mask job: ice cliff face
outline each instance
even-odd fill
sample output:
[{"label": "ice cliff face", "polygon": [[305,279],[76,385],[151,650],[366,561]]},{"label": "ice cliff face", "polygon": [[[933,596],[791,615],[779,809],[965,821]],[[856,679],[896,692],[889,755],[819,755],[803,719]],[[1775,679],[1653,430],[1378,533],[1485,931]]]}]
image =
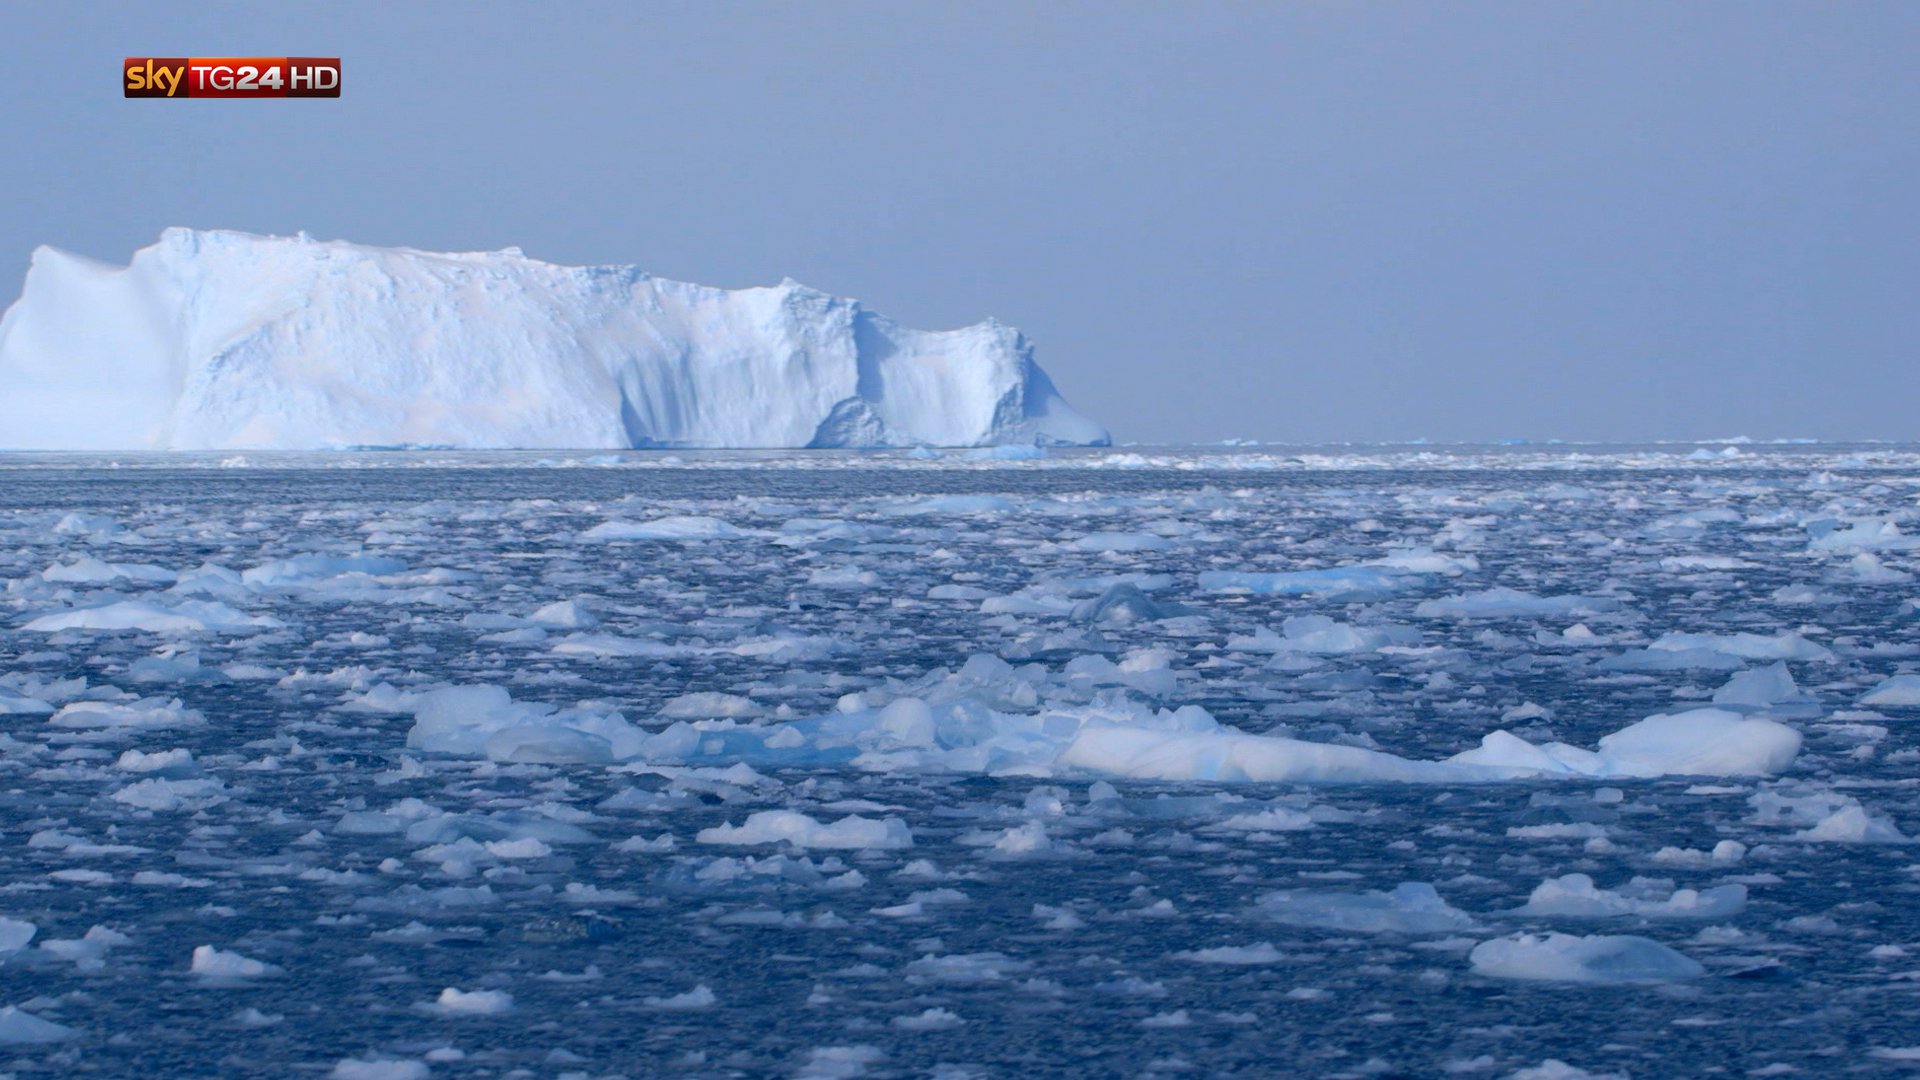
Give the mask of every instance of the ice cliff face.
[{"label": "ice cliff face", "polygon": [[220,231],[168,230],[122,269],[44,247],[35,251],[22,295],[0,320],[0,447],[51,449],[304,449],[376,446],[519,448],[972,446],[1010,443],[1105,444],[1108,433],[1065,404],[1017,331],[991,321],[952,331],[919,331],[799,284],[729,290],[658,279],[629,266],[563,267],[505,252],[446,254]]}]

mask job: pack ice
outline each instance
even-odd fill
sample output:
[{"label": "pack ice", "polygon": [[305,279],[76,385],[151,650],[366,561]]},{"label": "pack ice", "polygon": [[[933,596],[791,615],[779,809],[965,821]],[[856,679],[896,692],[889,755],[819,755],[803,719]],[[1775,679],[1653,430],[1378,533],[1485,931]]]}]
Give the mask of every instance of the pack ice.
[{"label": "pack ice", "polygon": [[632,266],[565,267],[529,258],[517,250],[451,254],[174,227],[119,268],[46,247],[35,250],[21,297],[0,320],[0,381],[10,406],[0,417],[0,447],[35,449],[329,449],[351,447],[541,448],[958,446],[1108,443],[1107,432],[1065,404],[1018,330],[990,321],[951,331],[920,331],[797,283],[730,290],[656,278]]}]

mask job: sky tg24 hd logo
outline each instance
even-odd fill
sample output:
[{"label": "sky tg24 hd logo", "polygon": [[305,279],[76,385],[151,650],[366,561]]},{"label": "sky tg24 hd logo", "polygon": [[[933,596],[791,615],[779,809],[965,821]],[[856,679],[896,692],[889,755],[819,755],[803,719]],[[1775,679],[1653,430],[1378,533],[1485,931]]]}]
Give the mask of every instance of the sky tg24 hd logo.
[{"label": "sky tg24 hd logo", "polygon": [[255,97],[340,97],[340,59],[336,57],[220,57],[216,58],[126,57],[123,66],[124,97],[250,98]]}]

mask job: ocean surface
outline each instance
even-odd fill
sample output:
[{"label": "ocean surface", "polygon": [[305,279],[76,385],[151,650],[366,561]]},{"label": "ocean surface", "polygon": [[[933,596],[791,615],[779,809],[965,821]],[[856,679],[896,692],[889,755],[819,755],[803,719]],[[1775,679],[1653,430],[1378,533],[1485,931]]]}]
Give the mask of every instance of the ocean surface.
[{"label": "ocean surface", "polygon": [[[221,1077],[1082,1076],[1900,1076],[1920,1062],[1920,446],[1729,444],[1129,448],[1045,453],[0,454],[0,1075]],[[1416,772],[1508,732],[1534,747],[1590,748],[1644,718],[1708,710],[1802,739],[1789,764],[1765,772],[1632,774],[1587,763],[1471,779]],[[1282,783],[1246,778],[1228,747],[1296,760],[1306,745],[1374,751],[1361,772]],[[1146,732],[1153,755],[1094,761],[1074,739],[1084,731]]]}]

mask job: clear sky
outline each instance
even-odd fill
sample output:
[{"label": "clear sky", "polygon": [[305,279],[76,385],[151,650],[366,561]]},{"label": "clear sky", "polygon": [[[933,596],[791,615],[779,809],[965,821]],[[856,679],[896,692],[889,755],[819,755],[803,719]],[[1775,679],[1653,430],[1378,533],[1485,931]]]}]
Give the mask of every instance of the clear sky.
[{"label": "clear sky", "polygon": [[[663,276],[737,287],[795,278],[922,327],[958,326],[992,314],[1027,331],[1066,397],[1125,441],[1851,436],[1920,439],[1920,4],[1831,2],[1213,3],[407,3],[16,5],[0,30],[0,292],[12,297],[32,246],[42,242],[118,262],[173,223],[442,249],[521,248],[557,263],[633,262]],[[336,101],[152,101],[119,96],[123,55],[341,55],[344,97]]]}]

